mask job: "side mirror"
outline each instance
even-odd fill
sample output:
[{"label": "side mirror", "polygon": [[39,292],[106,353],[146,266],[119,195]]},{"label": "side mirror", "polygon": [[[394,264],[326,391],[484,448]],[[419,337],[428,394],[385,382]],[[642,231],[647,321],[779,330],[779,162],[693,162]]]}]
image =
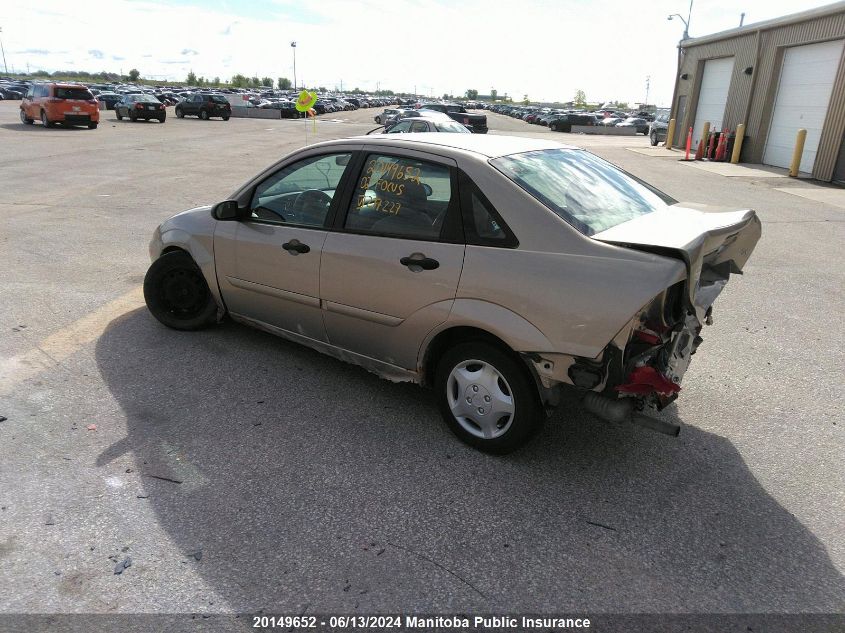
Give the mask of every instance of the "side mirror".
[{"label": "side mirror", "polygon": [[341,166],[345,166],[349,164],[351,158],[351,154],[344,154],[336,156],[335,161],[336,165]]},{"label": "side mirror", "polygon": [[215,219],[222,221],[233,221],[239,219],[239,208],[236,200],[226,200],[215,205],[212,210],[212,214]]}]

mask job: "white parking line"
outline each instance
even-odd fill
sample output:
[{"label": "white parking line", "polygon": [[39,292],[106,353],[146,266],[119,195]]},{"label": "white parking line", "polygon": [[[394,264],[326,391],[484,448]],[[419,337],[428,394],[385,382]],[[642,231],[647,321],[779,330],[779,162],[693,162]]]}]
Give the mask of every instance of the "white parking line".
[{"label": "white parking line", "polygon": [[99,337],[115,318],[144,305],[142,288],[139,286],[38,342],[32,349],[14,356],[0,359],[0,396],[9,395],[16,386],[46,371],[61,366],[62,362]]}]

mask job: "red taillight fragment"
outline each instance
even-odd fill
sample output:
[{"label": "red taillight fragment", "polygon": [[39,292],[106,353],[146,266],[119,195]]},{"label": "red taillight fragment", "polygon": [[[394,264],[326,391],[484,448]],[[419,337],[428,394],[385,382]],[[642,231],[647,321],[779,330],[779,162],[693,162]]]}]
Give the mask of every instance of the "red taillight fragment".
[{"label": "red taillight fragment", "polygon": [[652,344],[657,344],[661,342],[660,337],[655,334],[641,330],[635,330],[634,335],[639,339],[645,342]]},{"label": "red taillight fragment", "polygon": [[636,368],[629,374],[627,383],[615,387],[617,392],[640,395],[649,395],[653,393],[668,395],[679,392],[681,387],[658,372],[654,367],[646,366]]}]

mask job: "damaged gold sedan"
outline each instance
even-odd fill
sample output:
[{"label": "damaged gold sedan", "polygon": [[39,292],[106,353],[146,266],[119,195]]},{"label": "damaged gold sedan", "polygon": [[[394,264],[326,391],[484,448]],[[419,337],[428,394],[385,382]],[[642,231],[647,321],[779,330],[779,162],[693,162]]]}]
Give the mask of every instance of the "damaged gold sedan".
[{"label": "damaged gold sedan", "polygon": [[157,228],[150,246],[151,264],[144,287],[148,308],[163,324],[183,330],[199,329],[227,316],[356,364],[392,381],[411,381],[432,387],[446,423],[461,440],[490,453],[508,453],[537,433],[563,386],[583,390],[587,408],[606,419],[635,421],[674,435],[678,427],[639,415],[650,407],[663,408],[677,397],[686,370],[712,314],[712,306],[731,274],[740,273],[761,235],[761,225],[753,210],[721,212],[677,201],[586,151],[536,139],[458,134],[409,134],[343,139],[306,147],[282,159],[236,190],[226,201],[177,214]]}]

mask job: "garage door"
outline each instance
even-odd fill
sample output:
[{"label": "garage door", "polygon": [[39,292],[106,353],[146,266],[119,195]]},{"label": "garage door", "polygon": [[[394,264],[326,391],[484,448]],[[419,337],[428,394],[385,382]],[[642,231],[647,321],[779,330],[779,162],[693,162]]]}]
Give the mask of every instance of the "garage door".
[{"label": "garage door", "polygon": [[704,122],[709,121],[711,125],[711,130],[721,130],[734,64],[734,57],[710,60],[705,62],[698,102],[695,113],[695,118],[693,130],[693,138],[696,144],[701,137]]},{"label": "garage door", "polygon": [[790,48],[785,51],[778,90],[763,158],[765,164],[789,168],[794,147],[797,131],[802,128],[808,130],[799,170],[808,173],[812,172],[824,122],[826,117],[838,65],[842,56],[843,40]]}]

